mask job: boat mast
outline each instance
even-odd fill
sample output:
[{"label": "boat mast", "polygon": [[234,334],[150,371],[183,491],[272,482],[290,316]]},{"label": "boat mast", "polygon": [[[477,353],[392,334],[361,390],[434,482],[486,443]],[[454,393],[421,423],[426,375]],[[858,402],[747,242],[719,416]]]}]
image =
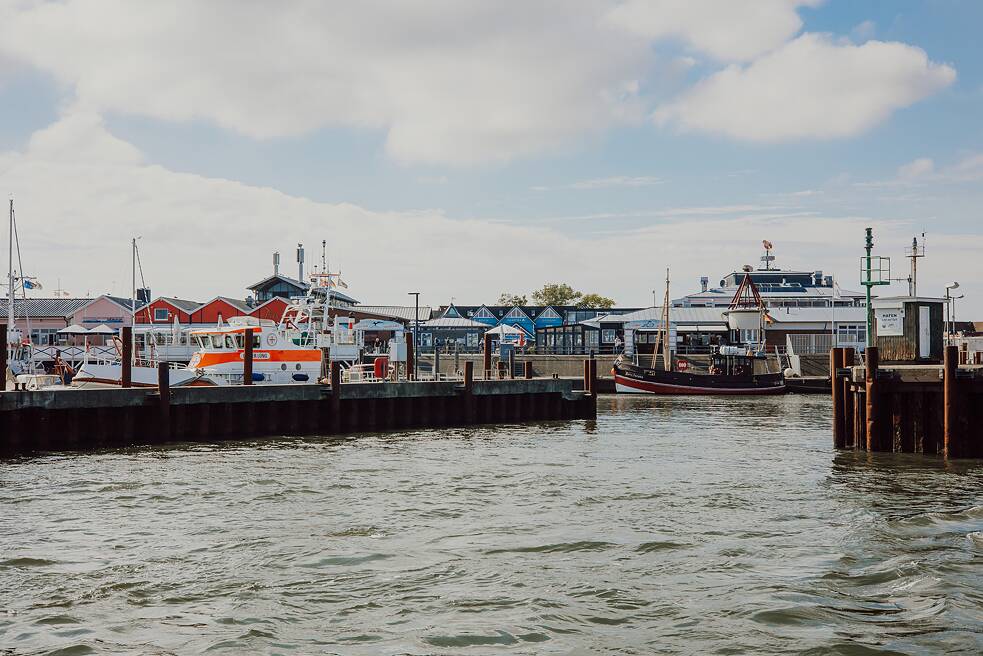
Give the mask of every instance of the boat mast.
[{"label": "boat mast", "polygon": [[9,242],[8,265],[8,305],[7,310],[8,320],[7,324],[8,338],[8,343],[10,332],[13,328],[14,320],[14,284],[13,261],[14,220],[14,202],[11,195],[9,202]]},{"label": "boat mast", "polygon": [[666,371],[671,371],[672,367],[671,360],[671,354],[669,341],[670,337],[670,303],[669,299],[670,293],[670,280],[669,269],[667,266],[666,279],[666,285],[663,306],[663,324],[664,328],[663,345],[663,351],[664,367]]},{"label": "boat mast", "polygon": [[134,236],[131,243],[131,269],[132,275],[131,298],[131,359],[136,360],[135,350],[136,342],[135,330],[136,326],[135,318],[136,310],[136,271],[137,249],[137,240]]}]

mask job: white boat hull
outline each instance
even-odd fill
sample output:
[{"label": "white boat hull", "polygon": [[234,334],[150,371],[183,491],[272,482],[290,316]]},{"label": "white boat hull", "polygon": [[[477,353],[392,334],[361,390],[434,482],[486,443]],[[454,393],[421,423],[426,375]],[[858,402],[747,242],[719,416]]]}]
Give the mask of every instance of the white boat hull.
[{"label": "white boat hull", "polygon": [[[75,388],[107,388],[120,387],[122,376],[122,365],[117,363],[113,364],[104,364],[84,363],[79,368],[70,385]],[[131,387],[156,388],[158,384],[158,369],[154,367],[133,366],[131,370]],[[216,385],[215,381],[205,377],[197,376],[194,371],[183,369],[170,369],[170,386],[199,385]]]}]

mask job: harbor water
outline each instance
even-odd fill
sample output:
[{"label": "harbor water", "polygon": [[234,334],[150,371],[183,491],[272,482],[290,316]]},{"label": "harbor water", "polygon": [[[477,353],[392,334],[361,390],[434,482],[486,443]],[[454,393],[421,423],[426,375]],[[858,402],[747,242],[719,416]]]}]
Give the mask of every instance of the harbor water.
[{"label": "harbor water", "polygon": [[597,420],[366,435],[347,439],[267,439],[0,460],[0,654],[159,654],[224,653],[373,654],[898,654],[983,652],[983,461],[946,462],[927,456],[835,452],[831,442],[829,397],[793,396],[752,399],[602,396]]}]

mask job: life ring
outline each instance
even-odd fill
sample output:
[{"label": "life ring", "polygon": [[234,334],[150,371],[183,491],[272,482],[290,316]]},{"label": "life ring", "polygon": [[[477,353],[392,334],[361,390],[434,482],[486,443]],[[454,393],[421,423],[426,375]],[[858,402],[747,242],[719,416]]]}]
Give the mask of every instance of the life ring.
[{"label": "life ring", "polygon": [[277,341],[277,337],[275,333],[270,333],[267,337],[266,341],[269,346],[272,346],[276,345]]},{"label": "life ring", "polygon": [[684,371],[688,370],[689,366],[689,362],[685,360],[680,360],[678,361],[677,362],[677,369],[680,371]]}]

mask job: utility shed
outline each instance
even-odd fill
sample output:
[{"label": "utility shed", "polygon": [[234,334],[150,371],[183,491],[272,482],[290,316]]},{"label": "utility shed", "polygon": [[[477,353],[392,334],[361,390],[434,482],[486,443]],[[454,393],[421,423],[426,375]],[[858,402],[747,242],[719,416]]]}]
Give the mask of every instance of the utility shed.
[{"label": "utility shed", "polygon": [[876,298],[872,302],[875,324],[875,342],[882,363],[940,363],[943,358],[943,342],[944,328],[943,311],[944,299],[938,298],[901,296]]}]

